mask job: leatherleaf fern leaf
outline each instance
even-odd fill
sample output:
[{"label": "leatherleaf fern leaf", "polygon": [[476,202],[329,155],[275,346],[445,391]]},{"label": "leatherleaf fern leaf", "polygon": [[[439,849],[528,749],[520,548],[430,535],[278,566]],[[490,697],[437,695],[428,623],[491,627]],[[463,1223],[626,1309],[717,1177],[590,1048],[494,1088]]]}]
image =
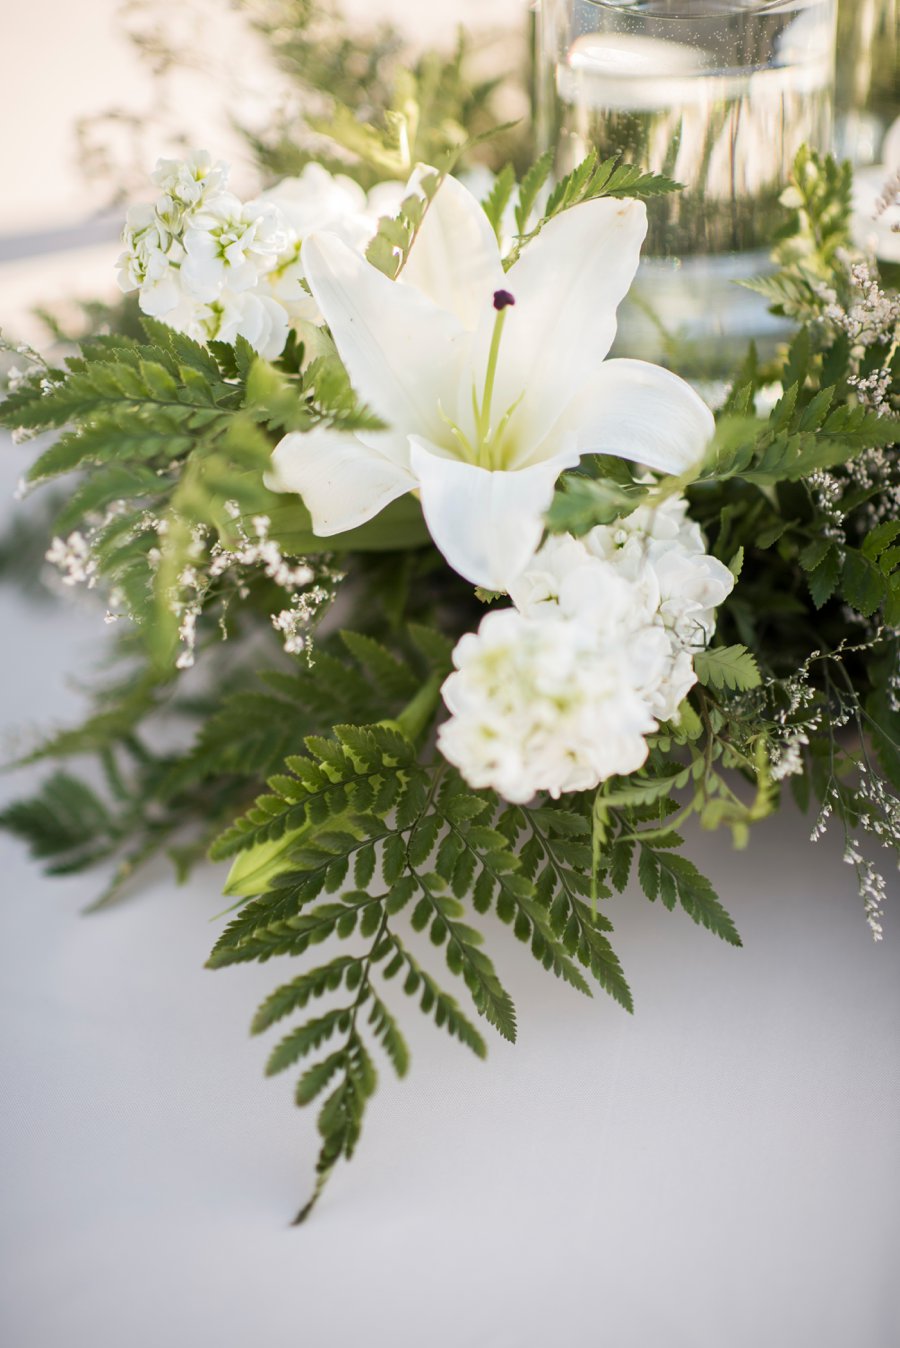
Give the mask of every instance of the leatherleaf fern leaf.
[{"label": "leatherleaf fern leaf", "polygon": [[578,811],[504,806],[490,791],[472,791],[446,762],[422,755],[406,713],[429,690],[431,714],[448,659],[448,645],[420,629],[418,648],[429,655],[432,673],[418,693],[410,668],[367,636],[343,634],[344,658],[331,657],[340,669],[364,669],[386,698],[414,697],[395,721],[334,725],[329,733],[307,735],[304,753],[288,755],[267,781],[268,790],[212,844],[214,858],[235,858],[227,891],[245,899],[221,934],[208,961],[211,968],[288,956],[301,959],[320,946],[324,955],[280,985],[259,1007],[251,1028],[259,1035],[294,1019],[269,1055],[269,1074],[299,1068],[296,1102],[303,1106],[319,1100],[321,1144],[314,1195],[299,1216],[305,1218],[339,1159],[352,1156],[377,1078],[377,1055],[383,1053],[399,1077],[406,1073],[410,1056],[395,1013],[393,987],[416,999],[422,1011],[481,1058],[487,1050],[483,1037],[458,1002],[427,966],[439,950],[449,974],[463,985],[475,1011],[507,1040],[516,1039],[515,1005],[487,953],[477,919],[491,914],[512,929],[543,967],[588,996],[591,978],[630,1010],[631,995],[609,940],[610,922],[590,902],[589,824]]}]

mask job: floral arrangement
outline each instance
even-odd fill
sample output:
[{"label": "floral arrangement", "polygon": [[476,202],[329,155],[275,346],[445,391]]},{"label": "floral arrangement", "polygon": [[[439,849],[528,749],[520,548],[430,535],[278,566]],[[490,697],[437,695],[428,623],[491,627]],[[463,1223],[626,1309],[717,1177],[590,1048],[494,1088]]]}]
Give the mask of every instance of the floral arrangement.
[{"label": "floral arrangement", "polygon": [[[19,344],[0,418],[18,440],[53,433],[26,475],[35,486],[73,474],[46,554],[65,582],[103,595],[117,659],[83,725],[52,735],[26,758],[59,763],[42,788],[2,817],[56,873],[115,861],[101,905],[117,897],[148,858],[166,853],[183,879],[203,856],[232,862],[224,892],[235,904],[208,961],[212,968],[288,956],[289,972],[255,1014],[254,1034],[294,1020],[269,1057],[268,1074],[301,1066],[297,1104],[322,1099],[317,1180],[305,1217],[340,1158],[352,1156],[376,1081],[376,1049],[404,1076],[409,1058],[397,1012],[404,995],[480,1057],[487,1051],[477,1018],[514,1040],[517,1014],[477,926],[491,909],[547,970],[587,996],[595,984],[631,1012],[632,995],[613,946],[608,900],[630,883],[736,946],[741,940],[722,902],[684,849],[683,822],[730,829],[737,847],[789,790],[812,815],[812,837],[838,826],[874,937],[880,938],[886,883],[869,843],[900,854],[900,298],[850,239],[850,169],[803,151],[783,197],[785,222],[762,290],[795,331],[778,357],[761,363],[752,349],[714,410],[670,370],[610,353],[620,305],[638,268],[649,203],[678,185],[636,167],[591,157],[558,182],[549,157],[473,170],[470,153],[510,145],[510,128],[482,135],[491,90],[464,79],[462,53],[398,72],[379,112],[374,73],[368,121],[340,105],[325,129],[341,151],[298,151],[289,173],[247,202],[231,191],[227,166],[199,152],[157,165],[153,199],[128,210],[118,281],[128,300],[56,365]],[[75,775],[69,759],[96,760],[101,775]],[[327,75],[329,47],[310,42],[311,50]],[[263,170],[286,167],[258,143]]]}]

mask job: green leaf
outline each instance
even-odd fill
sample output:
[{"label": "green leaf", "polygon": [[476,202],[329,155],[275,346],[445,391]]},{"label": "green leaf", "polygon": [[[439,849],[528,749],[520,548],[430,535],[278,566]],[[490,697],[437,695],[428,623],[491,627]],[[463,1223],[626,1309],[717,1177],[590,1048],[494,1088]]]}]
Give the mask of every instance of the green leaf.
[{"label": "green leaf", "polygon": [[743,691],[758,687],[761,683],[761,676],[754,656],[741,645],[713,647],[695,653],[693,657],[694,668],[701,683],[715,688]]},{"label": "green leaf", "polygon": [[883,602],[886,595],[886,585],[884,577],[876,563],[863,552],[847,547],[844,553],[844,560],[840,583],[842,594],[853,608],[865,617],[869,617],[876,612]]},{"label": "green leaf", "polygon": [[639,874],[643,891],[652,901],[659,897],[667,908],[671,908],[677,898],[684,910],[696,922],[731,945],[741,946],[742,942],[731,918],[720,902],[709,881],[688,858],[674,853],[656,851],[639,839],[642,849],[639,861]]}]

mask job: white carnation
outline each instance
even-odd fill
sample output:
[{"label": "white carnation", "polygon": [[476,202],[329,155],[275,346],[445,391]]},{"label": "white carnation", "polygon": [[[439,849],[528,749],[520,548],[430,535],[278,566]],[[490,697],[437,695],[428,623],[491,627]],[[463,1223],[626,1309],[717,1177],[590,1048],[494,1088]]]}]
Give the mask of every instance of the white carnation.
[{"label": "white carnation", "polygon": [[734,577],[724,564],[707,553],[700,526],[688,517],[686,500],[672,497],[655,508],[642,507],[613,525],[594,528],[584,541],[592,553],[612,562],[621,573],[636,581],[652,573],[659,592],[659,611],[662,621],[686,648],[703,648],[715,630],[715,610],[733,589]]},{"label": "white carnation", "polygon": [[473,787],[491,787],[510,802],[525,802],[541,790],[556,797],[565,792],[591,789],[610,775],[632,773],[647,759],[646,734],[656,728],[645,702],[632,687],[627,663],[619,652],[602,650],[587,627],[554,619],[529,618],[512,608],[486,614],[477,633],[464,635],[453,652],[456,669],[443,684],[443,697],[452,717],[439,728],[438,744],[446,759],[458,766]]},{"label": "white carnation", "polygon": [[580,540],[567,535],[551,536],[509,590],[516,608],[488,614],[476,634],[463,637],[453,655],[457,670],[444,684],[444,700],[452,716],[439,730],[439,746],[473,786],[491,786],[509,801],[525,801],[541,789],[552,794],[593,788],[611,775],[633,772],[646,758],[645,736],[661,721],[676,719],[680,705],[696,681],[691,652],[704,647],[714,632],[716,608],[731,591],[735,580],[728,568],[707,553],[700,527],[688,518],[686,501],[673,498],[654,510],[644,508],[611,526],[599,526]]}]

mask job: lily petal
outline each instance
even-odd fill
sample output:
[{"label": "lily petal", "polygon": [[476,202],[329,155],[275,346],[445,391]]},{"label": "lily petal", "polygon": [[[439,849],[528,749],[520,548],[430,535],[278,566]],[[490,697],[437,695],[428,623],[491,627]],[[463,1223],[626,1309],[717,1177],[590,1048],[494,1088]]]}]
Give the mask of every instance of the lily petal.
[{"label": "lily petal", "polygon": [[473,194],[454,177],[446,177],[429,206],[399,278],[402,285],[416,289],[442,308],[454,314],[466,330],[474,331],[494,293],[505,284],[498,243],[483,208]]},{"label": "lily petal", "polygon": [[638,462],[661,472],[678,475],[699,462],[714,431],[714,418],[706,404],[687,382],[664,368],[643,361],[628,359],[610,359],[597,368],[577,412],[578,444],[582,452],[606,453]]},{"label": "lily petal", "polygon": [[407,434],[413,430],[433,439],[441,434],[440,407],[455,407],[462,350],[467,340],[458,319],[412,288],[390,280],[333,234],[324,231],[309,235],[302,245],[301,259],[306,278],[358,394],[390,425]]},{"label": "lily petal", "polygon": [[417,483],[409,470],[372,446],[373,436],[367,446],[354,436],[320,427],[307,433],[288,433],[275,448],[272,457],[272,468],[265,476],[265,485],[272,491],[298,493],[311,514],[314,532],[323,537],[350,530],[371,519],[393,500],[414,488]]},{"label": "lily petal", "polygon": [[423,511],[432,539],[451,567],[471,583],[504,592],[530,561],[538,547],[544,530],[543,519],[560,472],[576,463],[580,454],[571,445],[552,459],[519,471],[491,471],[447,456],[419,437],[411,437],[411,467],[419,483]]},{"label": "lily petal", "polygon": [[[646,233],[646,210],[641,202],[601,199],[576,205],[549,222],[508,272],[504,284],[516,299],[515,307],[507,311],[494,394],[494,407],[504,411],[522,398],[509,426],[527,459],[527,448],[539,446],[567,405],[594,379],[615,337],[617,307],[629,289],[637,269],[641,245]],[[477,343],[476,369],[484,370],[490,334],[486,326]]]}]

